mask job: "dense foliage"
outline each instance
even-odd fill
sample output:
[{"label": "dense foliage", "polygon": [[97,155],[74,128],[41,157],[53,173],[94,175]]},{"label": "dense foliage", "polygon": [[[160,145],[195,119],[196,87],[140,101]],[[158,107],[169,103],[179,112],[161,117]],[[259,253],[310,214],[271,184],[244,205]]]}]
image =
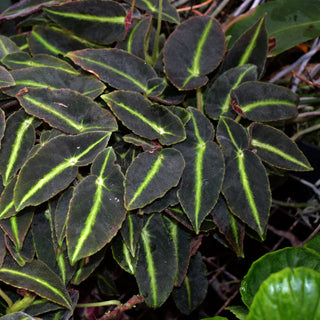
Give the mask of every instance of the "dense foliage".
[{"label": "dense foliage", "polygon": [[[268,37],[265,14],[260,15],[230,46],[218,21],[206,15],[181,20],[177,11],[167,0],[136,1],[134,7],[113,1],[93,0],[71,1],[42,1],[24,0],[11,7],[0,16],[1,20],[14,19],[22,32],[11,37],[0,36],[1,139],[0,160],[1,187],[0,212],[0,280],[7,285],[0,295],[7,304],[1,312],[29,318],[36,316],[45,319],[68,319],[73,316],[79,297],[79,285],[90,276],[106,256],[135,278],[141,297],[136,297],[151,307],[160,307],[171,294],[181,313],[190,314],[205,298],[208,284],[205,266],[198,248],[201,234],[215,234],[239,256],[243,256],[243,243],[245,232],[259,240],[265,239],[271,205],[270,174],[312,170],[308,161],[293,141],[279,129],[279,122],[297,117],[298,96],[285,87],[261,81],[268,53]],[[20,299],[14,288],[23,289],[24,298]],[[162,21],[168,25],[166,32],[161,29]],[[290,272],[282,277],[295,277]],[[252,308],[260,304],[254,300]],[[247,319],[259,319],[250,315]],[[320,281],[316,274],[314,282]]]}]

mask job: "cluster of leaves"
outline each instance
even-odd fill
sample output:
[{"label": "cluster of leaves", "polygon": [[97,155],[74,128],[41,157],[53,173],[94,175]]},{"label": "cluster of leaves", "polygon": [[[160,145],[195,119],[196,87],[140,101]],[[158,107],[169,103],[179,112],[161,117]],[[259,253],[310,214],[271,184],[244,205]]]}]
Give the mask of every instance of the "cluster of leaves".
[{"label": "cluster of leaves", "polygon": [[[240,290],[243,301],[246,307],[238,306],[234,306],[227,308],[239,319],[255,320],[264,319],[318,319],[320,315],[319,290],[320,292],[320,235],[318,234],[302,247],[290,247],[266,254],[254,262],[242,282]],[[213,317],[205,320],[227,320],[227,318],[221,317]]]},{"label": "cluster of leaves", "polygon": [[[206,295],[207,282],[200,252],[195,252],[193,243],[201,232],[216,232],[239,256],[243,255],[243,241],[245,230],[259,239],[264,239],[272,200],[267,172],[274,170],[311,171],[310,164],[294,143],[284,133],[269,124],[297,116],[298,97],[286,88],[259,81],[263,72],[268,50],[268,38],[263,15],[227,51],[225,37],[219,22],[208,16],[193,17],[180,24],[178,12],[166,0],[136,1],[134,10],[116,2],[99,0],[65,1],[44,1],[24,0],[3,12],[0,19],[19,19],[18,27],[26,32],[10,37],[0,36],[1,139],[0,172],[2,180],[0,206],[0,280],[11,286],[35,293],[37,298],[28,296],[27,314],[44,318],[70,319],[78,299],[78,291],[69,289],[85,280],[101,262],[107,249],[111,248],[114,260],[126,271],[134,275],[141,294],[149,306],[158,307],[164,303],[171,293],[179,309],[187,315],[198,306]],[[26,308],[26,298],[15,304],[9,303],[8,313]],[[174,26],[170,35],[160,35],[162,20]],[[158,19],[157,30],[153,26],[153,19]]]}]

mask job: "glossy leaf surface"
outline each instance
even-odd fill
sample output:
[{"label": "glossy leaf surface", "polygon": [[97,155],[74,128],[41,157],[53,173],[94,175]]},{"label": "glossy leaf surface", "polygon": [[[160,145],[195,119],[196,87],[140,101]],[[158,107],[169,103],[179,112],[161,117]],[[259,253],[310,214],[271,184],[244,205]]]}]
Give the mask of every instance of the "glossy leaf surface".
[{"label": "glossy leaf surface", "polygon": [[243,301],[249,308],[255,296],[264,280],[268,278],[272,274],[277,272],[287,267],[294,268],[304,266],[312,269],[320,273],[320,255],[319,255],[308,249],[300,247],[291,248],[290,247],[282,249],[267,254],[255,261],[251,266],[247,274],[243,279],[240,290]]},{"label": "glossy leaf surface", "polygon": [[[171,35],[167,41],[164,50],[164,56],[165,72],[172,83],[178,88],[184,90],[194,89],[202,86],[206,84],[208,80],[206,75],[215,69],[218,65],[223,57],[225,44],[224,35],[217,21],[207,16],[193,17],[180,25]],[[216,44],[213,47],[212,43]]]},{"label": "glossy leaf surface", "polygon": [[298,320],[306,319],[315,320],[320,317],[320,273],[304,267],[300,267],[295,269],[287,268],[272,275],[262,283],[260,288],[255,296],[248,315],[246,319],[251,320],[266,320],[270,319],[278,320],[287,319]]}]

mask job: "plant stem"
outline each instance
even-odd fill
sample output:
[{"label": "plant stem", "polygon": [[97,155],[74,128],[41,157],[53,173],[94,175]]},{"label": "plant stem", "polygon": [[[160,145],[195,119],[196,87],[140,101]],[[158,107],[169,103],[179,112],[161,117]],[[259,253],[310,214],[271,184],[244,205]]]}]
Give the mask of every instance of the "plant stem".
[{"label": "plant stem", "polygon": [[304,135],[320,129],[320,124],[318,124],[313,126],[312,126],[306,129],[302,130],[298,132],[290,138],[293,140],[296,140],[303,136]]},{"label": "plant stem", "polygon": [[0,298],[1,296],[6,303],[7,303],[8,307],[11,307],[13,304],[12,300],[11,300],[5,292],[0,288]]},{"label": "plant stem", "polygon": [[106,301],[90,303],[81,303],[77,304],[77,308],[94,307],[98,307],[114,305],[120,306],[123,304],[118,300],[110,300]]},{"label": "plant stem", "polygon": [[272,202],[273,204],[285,207],[299,208],[314,207],[316,206],[312,203],[293,203],[281,201],[273,199],[272,198]]},{"label": "plant stem", "polygon": [[239,123],[242,118],[241,114],[240,116],[239,114],[235,120],[235,122]]},{"label": "plant stem", "polygon": [[231,0],[223,0],[221,3],[211,15],[211,17],[216,17],[224,8],[230,1]]},{"label": "plant stem", "polygon": [[197,109],[201,112],[203,113],[203,106],[202,93],[201,88],[197,88],[196,90],[197,104]]},{"label": "plant stem", "polygon": [[162,19],[162,18],[163,0],[159,0],[159,10],[158,15],[157,28],[155,41],[153,50],[152,59],[152,64],[154,65],[158,56],[159,52],[159,41],[161,29]]}]

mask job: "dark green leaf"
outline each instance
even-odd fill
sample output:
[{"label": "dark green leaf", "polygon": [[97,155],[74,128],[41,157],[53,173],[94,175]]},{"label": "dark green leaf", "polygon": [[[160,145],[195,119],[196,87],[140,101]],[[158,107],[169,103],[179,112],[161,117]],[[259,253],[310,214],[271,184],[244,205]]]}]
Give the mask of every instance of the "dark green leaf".
[{"label": "dark green leaf", "polygon": [[241,85],[237,88],[231,91],[231,98],[234,102],[236,106],[235,111],[253,121],[274,121],[291,118],[297,115],[298,96],[285,87],[267,83],[251,81],[253,82],[247,82]]},{"label": "dark green leaf", "polygon": [[20,312],[15,312],[11,314],[10,314],[0,317],[1,320],[32,320],[36,319],[24,312],[18,311]]},{"label": "dark green leaf", "polygon": [[167,81],[163,78],[155,77],[157,78],[150,79],[148,80],[147,85],[147,92],[148,96],[158,96],[162,94],[165,89],[167,85]]},{"label": "dark green leaf", "polygon": [[2,88],[9,87],[15,85],[15,82],[12,76],[4,67],[0,66],[0,88]]},{"label": "dark green leaf", "polygon": [[52,139],[38,150],[35,155],[26,162],[20,172],[17,183],[15,187],[14,196],[15,206],[18,212],[25,207],[31,205],[37,205],[47,200],[68,186],[74,179],[77,173],[77,166],[83,166],[89,164],[94,158],[106,145],[110,137],[110,133],[102,132],[90,132],[72,136],[66,136],[62,135]]},{"label": "dark green leaf", "polygon": [[85,49],[87,50],[82,50],[70,52],[67,55],[71,60],[85,70],[94,74],[114,88],[119,89],[136,91],[141,92],[148,92],[147,81],[156,77],[158,77],[152,67],[145,63],[145,61],[121,49]]},{"label": "dark green leaf", "polygon": [[230,211],[224,198],[220,195],[219,199],[212,212],[211,213],[214,223],[219,227],[219,231],[225,236],[229,243],[235,251],[237,255],[242,257],[244,256],[243,249],[243,243],[245,232],[244,224],[235,217]]},{"label": "dark green leaf", "polygon": [[115,165],[116,156],[112,148],[108,148],[97,156],[92,165],[92,174],[84,179],[75,189],[68,214],[67,229],[67,242],[70,261],[72,265],[80,259],[91,255],[99,250],[115,236],[125,218],[126,213],[123,201],[123,176],[118,165]]},{"label": "dark green leaf", "polygon": [[249,308],[259,288],[264,281],[266,279],[272,274],[277,272],[287,267],[294,268],[304,266],[320,272],[320,256],[311,250],[301,247],[297,247],[291,248],[290,247],[282,249],[267,254],[255,261],[251,266],[247,274],[243,279],[240,290],[243,301],[246,305]]},{"label": "dark green leaf", "polygon": [[166,301],[173,288],[175,278],[177,269],[177,258],[175,255],[174,243],[169,237],[161,217],[159,214],[153,214],[148,220],[141,233],[139,257],[135,276],[139,287],[140,292],[146,300],[147,304],[152,307],[158,307]]},{"label": "dark green leaf", "polygon": [[224,172],[224,165],[222,153],[217,145],[213,141],[214,130],[208,119],[199,111],[192,108],[187,108],[192,117],[186,125],[187,139],[176,147],[182,152],[186,165],[182,178],[182,185],[178,193],[178,197],[183,208],[191,222],[196,233],[199,233],[201,224],[204,219],[213,208],[218,199],[222,183]]},{"label": "dark green leaf", "polygon": [[125,181],[125,205],[128,210],[132,210],[137,208],[141,208],[154,200],[163,196],[168,190],[177,185],[181,177],[182,172],[184,168],[184,160],[180,152],[172,148],[164,149],[159,152],[147,153],[149,152],[142,153],[133,161],[127,171]]},{"label": "dark green leaf", "polygon": [[2,229],[0,227],[0,269],[2,265],[6,254],[5,236],[5,235]]},{"label": "dark green leaf", "polygon": [[21,267],[12,260],[7,257],[6,258],[3,265],[0,270],[0,280],[15,287],[22,288],[34,292],[40,296],[65,307],[71,310],[71,301],[64,285],[59,277],[42,262],[37,260],[25,264],[25,266]]},{"label": "dark green leaf", "polygon": [[319,233],[315,235],[312,239],[307,242],[304,246],[305,247],[309,249],[313,250],[319,254],[320,254],[320,235]]},{"label": "dark green leaf", "polygon": [[21,109],[10,116],[7,120],[5,134],[1,144],[0,157],[0,172],[2,176],[4,185],[7,185],[25,161],[31,149],[35,142],[35,138],[34,125],[40,123],[35,118],[27,114]]},{"label": "dark green leaf", "polygon": [[[14,52],[19,52],[20,50],[18,46],[11,40],[9,38],[2,35],[0,35],[0,59],[1,59],[7,55]],[[1,14],[0,16],[1,18]]]},{"label": "dark green leaf", "polygon": [[14,189],[16,182],[16,177],[9,182],[3,191],[1,195],[0,202],[0,219],[7,219],[16,214],[16,210],[15,210],[13,197],[14,193]]},{"label": "dark green leaf", "polygon": [[253,123],[250,127],[250,133],[251,137],[250,141],[251,147],[255,150],[257,155],[264,161],[271,164],[271,165],[279,167],[283,169],[299,171],[308,171],[312,169],[307,159],[299,149],[295,143],[295,142],[288,138],[283,132],[272,127],[257,123]]},{"label": "dark green leaf", "polygon": [[256,66],[247,64],[239,67],[233,68],[225,72],[214,81],[213,85],[206,90],[205,97],[204,106],[206,114],[213,119],[217,119],[221,116],[233,117],[235,114],[230,105],[230,95],[231,91],[237,87],[242,83],[248,81],[253,81],[257,79],[257,70]]},{"label": "dark green leaf", "polygon": [[230,306],[226,308],[226,309],[232,313],[240,320],[246,320],[247,315],[248,315],[249,310],[245,307],[242,305],[238,305],[240,306]]},{"label": "dark green leaf", "polygon": [[27,53],[20,51],[22,52],[17,52],[9,54],[2,59],[1,58],[1,62],[10,69],[18,69],[32,67],[52,67],[66,71],[74,75],[79,75],[79,72],[73,68],[70,64],[63,60],[47,54],[37,54],[32,57]]},{"label": "dark green leaf", "polygon": [[265,17],[262,17],[251,27],[244,33],[241,36],[234,44],[230,50],[224,62],[223,70],[227,70],[234,67],[244,65],[248,63],[256,65],[258,69],[258,74],[260,78],[264,69],[265,62],[267,57],[268,43],[268,36],[265,24]]},{"label": "dark green leaf", "polygon": [[143,18],[136,23],[132,25],[126,37],[123,41],[117,43],[117,48],[122,49],[142,59],[145,59],[146,48],[146,43],[147,35],[150,30],[152,18],[151,16],[149,17]]},{"label": "dark green leaf", "polygon": [[1,141],[4,135],[5,130],[6,126],[6,122],[5,115],[4,111],[1,108],[0,111],[0,148],[1,146]]},{"label": "dark green leaf", "polygon": [[185,132],[181,120],[166,108],[159,105],[154,105],[140,94],[135,92],[121,91],[113,91],[115,92],[100,96],[105,100],[116,115],[123,123],[126,126],[135,133],[151,140],[158,139],[161,144],[170,145],[181,141],[185,139]]},{"label": "dark green leaf", "polygon": [[32,222],[34,213],[29,209],[28,209],[8,219],[5,219],[0,221],[0,225],[3,229],[5,233],[6,233],[17,248],[17,249],[21,249],[25,238]]},{"label": "dark green leaf", "polygon": [[34,26],[28,38],[28,41],[32,54],[41,54],[60,55],[64,55],[71,51],[84,49],[89,46],[89,47],[93,46],[91,44],[73,35],[69,32],[65,30],[50,25],[48,26]]},{"label": "dark green leaf", "polygon": [[18,100],[23,108],[30,114],[42,119],[53,127],[65,132],[73,134],[80,133],[86,131],[96,131],[98,130],[113,131],[117,130],[117,124],[115,118],[106,110],[101,108],[99,104],[95,102],[90,98],[75,91],[67,89],[52,90],[49,88],[41,88],[37,89],[31,89],[25,94],[17,96]]},{"label": "dark green leaf", "polygon": [[104,45],[112,43],[123,39],[125,35],[125,20],[126,14],[124,9],[117,3],[112,1],[90,0],[85,0],[81,1],[61,3],[63,5],[43,9],[49,17],[64,28],[90,41],[99,43]]},{"label": "dark green leaf", "polygon": [[159,145],[156,142],[152,141],[149,140],[149,141],[134,134],[129,134],[124,136],[123,137],[123,141],[130,143],[136,146],[142,147],[144,151],[150,151],[159,149]]},{"label": "dark green leaf", "polygon": [[166,43],[164,50],[164,56],[165,72],[172,83],[178,88],[184,90],[194,89],[205,85],[208,80],[206,75],[215,69],[219,64],[223,57],[225,44],[224,35],[218,22],[208,16],[202,16],[189,19],[180,25],[170,36]]},{"label": "dark green leaf", "polygon": [[316,320],[320,318],[320,273],[304,267],[294,268],[295,269],[288,268],[271,275],[268,279],[264,281],[255,296],[248,315],[245,319],[250,320],[265,320],[269,319],[278,320],[288,319],[297,320],[303,319]]},{"label": "dark green leaf", "polygon": [[66,88],[77,91],[89,97],[94,98],[101,94],[105,87],[99,80],[94,77],[84,76],[78,76],[71,74],[67,71],[65,71],[51,67],[30,67],[32,68],[27,68],[10,71],[15,81],[16,85],[12,87],[1,90],[6,94],[13,96],[19,95],[20,89],[22,93],[26,92],[25,88],[31,88],[35,87],[40,88],[45,88],[50,87],[52,90]]},{"label": "dark green leaf", "polygon": [[[171,2],[167,0],[163,0],[161,1],[162,5],[162,9],[161,20],[179,24],[180,22],[179,14],[174,6],[169,3]],[[150,13],[154,16],[153,17],[157,19],[159,15],[159,11],[160,1],[158,0],[136,0],[135,2],[135,6],[144,10],[149,13]],[[129,0],[125,0],[130,3],[133,1]]]},{"label": "dark green leaf", "polygon": [[205,275],[206,273],[206,269],[201,256],[200,251],[194,256],[192,257],[190,263],[188,271],[181,286],[174,289],[173,293],[173,297],[176,304],[180,311],[184,314],[189,314],[202,303],[206,296],[207,292],[208,282]]}]

